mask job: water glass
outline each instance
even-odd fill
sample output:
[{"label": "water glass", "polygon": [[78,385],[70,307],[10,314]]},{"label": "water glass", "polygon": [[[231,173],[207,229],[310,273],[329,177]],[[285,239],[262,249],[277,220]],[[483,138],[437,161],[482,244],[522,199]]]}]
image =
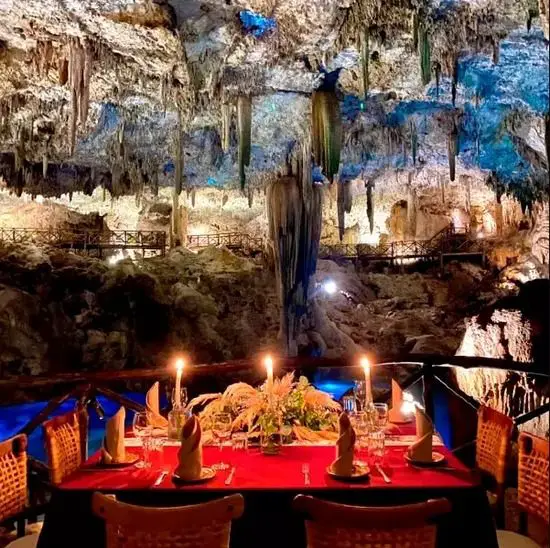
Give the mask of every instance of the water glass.
[{"label": "water glass", "polygon": [[248,451],[248,436],[247,432],[234,432],[231,437],[232,447],[233,451]]},{"label": "water glass", "polygon": [[385,434],[383,430],[374,430],[367,433],[368,445],[369,464],[375,465],[382,463],[384,457],[385,441]]},{"label": "water glass", "polygon": [[356,398],[354,394],[346,394],[342,399],[343,406],[343,410],[349,414],[356,413],[357,411],[357,405]]},{"label": "water glass", "polygon": [[376,412],[375,417],[375,426],[379,429],[383,429],[387,426],[388,422],[388,405],[385,403],[375,403],[374,408]]},{"label": "water glass", "polygon": [[[225,442],[231,439],[231,431],[232,421],[230,413],[219,413],[214,415],[213,420],[213,426],[212,430],[214,438],[218,443],[220,452],[220,459],[224,443]],[[226,470],[230,466],[222,460],[212,468],[219,470]]]},{"label": "water glass", "polygon": [[364,410],[366,399],[367,394],[365,381],[361,380],[362,381],[354,381],[354,392],[356,400],[359,402],[359,409]]},{"label": "water glass", "polygon": [[164,445],[165,439],[161,437],[151,436],[148,440],[148,461],[151,468],[156,469],[164,469]]}]

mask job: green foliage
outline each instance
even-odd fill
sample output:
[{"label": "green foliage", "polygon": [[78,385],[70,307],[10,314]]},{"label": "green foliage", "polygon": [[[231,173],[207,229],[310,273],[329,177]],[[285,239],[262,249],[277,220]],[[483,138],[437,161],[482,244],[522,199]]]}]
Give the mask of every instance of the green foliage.
[{"label": "green foliage", "polygon": [[239,177],[241,190],[244,190],[245,182],[245,166],[249,166],[251,154],[251,130],[252,108],[251,98],[247,96],[239,96],[237,103],[237,119],[239,142],[238,155]]},{"label": "green foliage", "polygon": [[332,182],[339,169],[342,138],[342,125],[339,101],[334,91],[315,91],[312,97],[312,135],[313,155],[318,165],[320,165],[326,177]]}]

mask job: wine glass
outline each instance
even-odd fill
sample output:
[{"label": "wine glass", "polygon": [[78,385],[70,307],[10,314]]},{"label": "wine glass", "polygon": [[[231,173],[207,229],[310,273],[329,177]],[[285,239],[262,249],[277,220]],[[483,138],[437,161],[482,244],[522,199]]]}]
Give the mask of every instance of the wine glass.
[{"label": "wine glass", "polygon": [[361,466],[366,464],[361,457],[366,452],[368,444],[367,445],[368,425],[367,414],[363,412],[350,414],[350,422],[356,434],[356,455],[359,459],[355,463]]},{"label": "wine glass", "polygon": [[141,441],[143,453],[143,460],[138,462],[136,466],[140,468],[147,467],[149,463],[149,446],[148,439],[152,437],[152,432],[153,430],[148,421],[147,414],[146,412],[135,412],[133,419],[133,432],[135,437]]},{"label": "wine glass", "polygon": [[365,381],[355,381],[353,390],[356,399],[358,403],[358,409],[363,411],[365,407],[366,395],[367,395],[366,390],[366,386]]},{"label": "wine glass", "polygon": [[[220,453],[220,460],[223,447],[224,441],[230,440],[231,436],[231,431],[232,421],[230,413],[219,413],[214,415],[213,420],[213,426],[212,430],[214,439],[218,441]],[[219,470],[226,470],[230,466],[222,460],[212,468]]]}]

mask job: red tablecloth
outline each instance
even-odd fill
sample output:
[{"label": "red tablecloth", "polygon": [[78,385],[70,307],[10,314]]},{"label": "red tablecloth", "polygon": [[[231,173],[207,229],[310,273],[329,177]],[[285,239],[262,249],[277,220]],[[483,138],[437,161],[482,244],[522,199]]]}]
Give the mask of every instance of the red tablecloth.
[{"label": "red tablecloth", "polygon": [[[278,456],[264,456],[256,447],[246,451],[234,451],[228,447],[220,454],[219,449],[214,447],[203,447],[204,466],[209,466],[222,460],[236,467],[234,479],[228,487],[224,483],[229,471],[219,471],[214,479],[206,483],[182,486],[173,483],[171,476],[177,462],[177,447],[165,447],[163,451],[165,467],[170,473],[159,486],[153,486],[162,468],[140,469],[133,467],[114,470],[99,470],[94,466],[95,458],[61,485],[61,490],[99,490],[114,491],[151,489],[164,490],[201,491],[290,490],[310,491],[332,489],[373,489],[468,488],[478,484],[478,478],[444,447],[434,448],[447,457],[444,469],[411,467],[405,460],[406,447],[387,447],[382,468],[393,481],[387,485],[376,470],[372,470],[370,479],[363,482],[345,483],[331,478],[325,471],[335,456],[335,448],[328,446],[284,446]],[[309,463],[311,484],[306,487],[302,471],[302,463]],[[140,449],[131,447],[126,451],[141,454]]]},{"label": "red tablecloth", "polygon": [[[65,481],[53,494],[37,548],[100,548],[105,545],[103,522],[91,514],[91,495],[96,491],[116,494],[117,498],[130,503],[153,506],[172,506],[199,503],[235,492],[243,493],[245,500],[244,516],[233,524],[230,548],[305,548],[304,520],[292,511],[292,499],[299,493],[311,493],[326,500],[368,506],[378,506],[413,503],[446,496],[451,502],[453,511],[439,527],[438,548],[498,548],[487,499],[478,479],[444,447],[433,447],[446,456],[445,468],[418,469],[404,462],[405,446],[387,446],[383,468],[393,481],[387,485],[375,470],[369,480],[361,483],[347,483],[334,480],[326,474],[326,468],[334,458],[335,448],[330,446],[285,446],[279,456],[264,456],[254,447],[248,452],[224,448],[221,459],[237,467],[234,479],[228,487],[224,482],[230,470],[220,472],[208,483],[182,486],[172,483],[171,474],[176,464],[177,447],[164,447],[164,468],[171,472],[159,486],[152,486],[161,471],[160,466],[149,469],[124,468],[113,470],[96,470],[98,455],[94,456],[83,468]],[[204,462],[206,466],[220,462],[220,451],[214,447],[204,447]],[[302,471],[302,463],[310,463],[311,485],[305,486]],[[126,450],[140,454],[140,449],[133,447]],[[400,431],[410,435],[410,426]]]}]

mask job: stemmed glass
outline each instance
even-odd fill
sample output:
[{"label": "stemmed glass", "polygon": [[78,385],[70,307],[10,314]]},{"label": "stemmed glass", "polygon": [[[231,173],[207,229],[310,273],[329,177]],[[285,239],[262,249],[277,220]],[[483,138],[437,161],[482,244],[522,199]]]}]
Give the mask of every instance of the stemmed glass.
[{"label": "stemmed glass", "polygon": [[221,462],[212,467],[217,470],[225,470],[229,468],[229,464],[225,463],[221,457],[224,442],[231,438],[231,431],[232,421],[230,413],[219,413],[214,415],[213,420],[213,427],[212,432],[219,445],[220,455]]},{"label": "stemmed glass", "polygon": [[136,467],[141,468],[149,466],[149,452],[150,444],[148,440],[152,437],[153,430],[148,421],[147,414],[146,412],[135,412],[133,419],[133,432],[135,437],[140,440],[143,448],[143,459],[136,464]]},{"label": "stemmed glass", "polygon": [[375,417],[375,424],[378,429],[383,429],[387,426],[388,422],[388,405],[385,403],[375,403],[374,408],[376,412]]},{"label": "stemmed glass", "polygon": [[366,392],[366,386],[365,381],[355,381],[353,390],[356,400],[359,404],[357,406],[358,410],[365,410]]}]

